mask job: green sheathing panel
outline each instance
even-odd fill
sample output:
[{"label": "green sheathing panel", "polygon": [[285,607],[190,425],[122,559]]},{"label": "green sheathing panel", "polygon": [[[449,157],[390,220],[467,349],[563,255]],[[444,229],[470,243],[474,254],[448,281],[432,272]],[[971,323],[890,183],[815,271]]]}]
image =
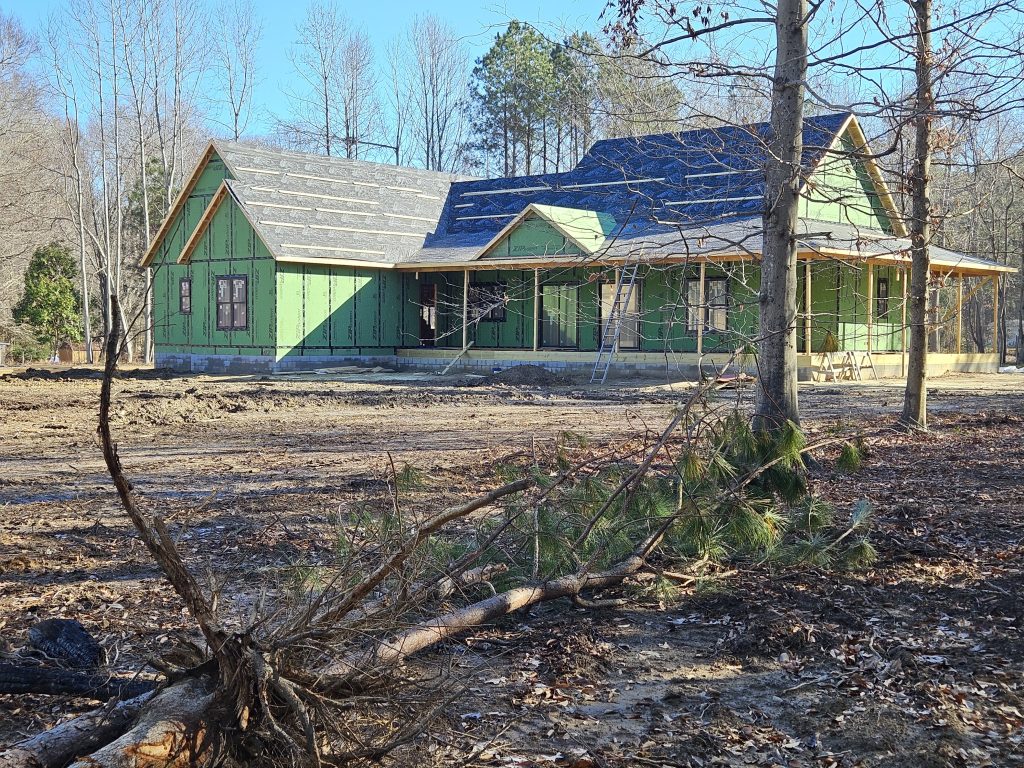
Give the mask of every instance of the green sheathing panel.
[{"label": "green sheathing panel", "polygon": [[[639,352],[692,352],[696,350],[696,334],[687,330],[686,282],[698,279],[698,268],[671,267],[643,270],[637,283],[640,336]],[[616,278],[615,269],[566,269],[540,270],[541,304],[538,314],[544,327],[545,308],[543,299],[545,286],[561,286],[558,290],[548,290],[549,303],[557,297],[562,311],[575,304],[575,346],[562,346],[552,343],[552,334],[541,334],[539,348],[597,351],[601,312],[599,297],[602,283],[613,293]],[[476,348],[531,350],[533,344],[534,312],[534,272],[530,270],[490,270],[470,273],[470,284],[500,284],[507,298],[505,320],[471,323],[466,336]],[[728,331],[704,333],[704,351],[734,351],[756,335],[758,269],[750,263],[724,266],[708,265],[706,278],[726,277],[729,298]],[[460,348],[462,344],[462,272],[421,274],[421,282],[436,286],[438,299],[437,347]],[[407,337],[412,337],[418,324],[418,315],[413,326],[407,325]]]},{"label": "green sheathing panel", "polygon": [[498,242],[488,254],[489,258],[559,255],[580,255],[580,249],[565,237],[546,220],[537,216],[530,216],[518,224],[508,235]]},{"label": "green sheathing panel", "polygon": [[416,343],[403,335],[416,311],[416,283],[405,275],[385,270],[303,264],[279,263],[277,267],[277,357],[369,355],[393,354],[396,347]]},{"label": "green sheathing panel", "polygon": [[[862,351],[867,349],[867,268],[864,264],[857,265],[822,262],[812,265],[812,352],[821,352],[830,333],[840,350]],[[902,299],[901,271],[897,268],[874,266],[872,272],[872,297],[873,311],[871,347],[873,351],[899,351],[901,343]],[[888,280],[888,301],[879,300],[879,280]],[[803,327],[798,330],[799,348],[803,349]],[[801,298],[802,302],[803,278],[801,273]]]},{"label": "green sheathing panel", "polygon": [[[177,260],[184,246],[223,179],[229,175],[223,161],[214,154],[203,169],[192,191],[172,221],[152,261],[153,277],[154,338],[157,352],[188,353],[194,343],[208,347],[200,317],[208,308],[200,306],[203,288],[193,277],[191,266],[177,265]],[[193,278],[193,311],[191,315],[182,315],[179,310],[179,287],[181,278]]]},{"label": "green sheathing panel", "polygon": [[[695,352],[697,348],[696,333],[688,329],[686,300],[689,283],[699,281],[699,266],[688,266],[665,269],[653,269],[646,273],[641,288],[641,308],[643,319],[643,333],[642,352]],[[742,263],[719,265],[708,264],[706,268],[706,279],[726,278],[726,289],[728,297],[727,328],[725,332],[708,329],[704,331],[702,344],[704,352],[731,352],[743,346],[756,335],[758,317],[757,296],[759,269],[751,264]]]},{"label": "green sheathing panel", "polygon": [[[809,181],[803,200],[802,216],[821,221],[843,223],[880,229],[892,233],[891,223],[875,189],[875,185],[863,161],[846,154],[831,154],[826,157]],[[841,141],[841,151],[852,153],[855,145],[845,135]]]},{"label": "green sheathing panel", "polygon": [[[234,201],[228,197],[220,206],[198,242],[188,265],[176,265],[177,253],[169,244],[161,248],[165,259],[154,261],[154,333],[158,352],[190,353],[216,355],[271,355],[275,346],[275,266],[274,261]],[[248,278],[247,314],[248,324],[244,330],[221,331],[216,329],[216,277],[229,275]],[[179,311],[180,280],[191,279],[192,313],[186,315]]]}]

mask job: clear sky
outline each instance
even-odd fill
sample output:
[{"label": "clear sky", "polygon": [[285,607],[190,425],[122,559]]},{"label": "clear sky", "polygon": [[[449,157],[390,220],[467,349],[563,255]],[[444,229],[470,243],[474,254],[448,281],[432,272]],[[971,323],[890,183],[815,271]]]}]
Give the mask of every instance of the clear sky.
[{"label": "clear sky", "polygon": [[[379,60],[389,41],[402,34],[410,21],[417,14],[431,13],[445,20],[464,40],[474,60],[486,50],[495,34],[513,19],[529,22],[556,38],[564,30],[585,28],[594,31],[603,23],[598,18],[607,0],[484,0],[480,2],[396,0],[338,0],[339,6],[354,25],[360,27],[370,36]],[[259,64],[261,81],[254,102],[273,112],[285,112],[288,107],[281,90],[292,75],[286,49],[295,41],[296,28],[307,8],[308,0],[253,0],[265,24]],[[63,0],[0,0],[0,9],[19,18],[30,31],[39,30],[49,14],[61,11]],[[217,0],[204,0],[211,8]],[[260,126],[254,126],[255,132],[260,132]]]}]

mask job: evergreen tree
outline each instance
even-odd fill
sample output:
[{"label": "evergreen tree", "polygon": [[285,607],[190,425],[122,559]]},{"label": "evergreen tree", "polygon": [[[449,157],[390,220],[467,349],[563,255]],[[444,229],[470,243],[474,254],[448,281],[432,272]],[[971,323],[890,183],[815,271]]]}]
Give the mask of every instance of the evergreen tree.
[{"label": "evergreen tree", "polygon": [[555,170],[565,170],[575,165],[595,140],[596,128],[594,116],[596,110],[599,58],[602,52],[599,42],[590,34],[577,32],[566,38],[562,44],[554,47],[552,54],[555,88],[552,94],[553,103],[551,111],[554,117],[557,137],[556,141]]},{"label": "evergreen tree", "polygon": [[551,43],[531,27],[514,20],[505,31],[496,36],[494,44],[477,62],[471,81],[471,96],[474,108],[474,130],[477,136],[476,149],[482,156],[484,167],[498,166],[505,176],[542,171],[548,148],[547,128],[555,80]]},{"label": "evergreen tree", "polygon": [[61,342],[81,339],[81,297],[74,285],[78,274],[74,258],[67,248],[56,242],[35,250],[26,272],[24,295],[13,310],[14,320],[32,327],[40,343],[49,344],[54,354]]}]

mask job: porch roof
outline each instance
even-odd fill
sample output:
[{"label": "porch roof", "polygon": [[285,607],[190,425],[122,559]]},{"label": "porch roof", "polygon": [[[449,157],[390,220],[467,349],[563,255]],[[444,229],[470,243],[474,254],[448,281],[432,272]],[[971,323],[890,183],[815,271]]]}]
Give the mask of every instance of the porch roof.
[{"label": "porch roof", "polygon": [[[605,247],[588,255],[541,255],[515,258],[482,256],[492,238],[485,233],[458,233],[421,250],[400,266],[405,269],[430,270],[496,269],[517,267],[605,265],[637,260],[650,264],[698,262],[723,262],[760,259],[762,243],[762,225],[760,216],[749,216],[711,224],[688,226],[659,222],[652,224],[626,224],[607,237]],[[905,265],[910,263],[911,240],[877,230],[848,224],[801,219],[799,223],[799,254],[801,258],[859,261]],[[930,250],[933,271],[973,274],[1013,273],[1015,269],[981,258],[956,252],[933,245]]]}]

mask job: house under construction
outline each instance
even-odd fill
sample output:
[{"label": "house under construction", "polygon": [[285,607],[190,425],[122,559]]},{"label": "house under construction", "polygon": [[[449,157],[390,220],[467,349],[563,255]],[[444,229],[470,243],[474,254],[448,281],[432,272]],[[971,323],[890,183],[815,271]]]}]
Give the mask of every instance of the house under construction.
[{"label": "house under construction", "polygon": [[[722,365],[757,337],[759,268],[767,124],[598,141],[571,172],[494,179],[469,179],[433,172],[214,141],[208,147],[142,261],[153,270],[156,365],[186,371],[262,371],[316,368],[347,361],[374,361],[439,369],[450,365],[488,368],[533,363],[555,368],[584,367],[602,378],[609,369],[671,368],[690,373],[699,365]],[[801,375],[871,366],[877,375],[901,374],[907,360],[908,234],[853,115],[835,114],[805,120],[799,252],[798,316],[795,336]],[[980,291],[992,291],[1001,273],[1012,271],[993,262],[932,247],[933,325],[931,371],[996,369],[997,354],[965,352],[963,303]]]}]

